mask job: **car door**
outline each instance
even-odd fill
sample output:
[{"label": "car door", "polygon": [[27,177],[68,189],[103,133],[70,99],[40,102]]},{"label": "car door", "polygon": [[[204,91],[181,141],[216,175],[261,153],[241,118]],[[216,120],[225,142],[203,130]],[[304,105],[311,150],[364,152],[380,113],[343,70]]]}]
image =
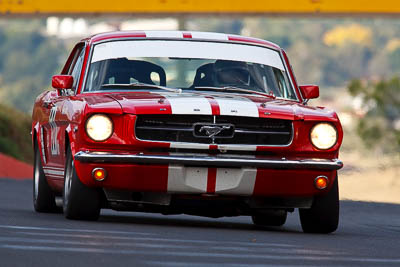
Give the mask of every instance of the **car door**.
[{"label": "car door", "polygon": [[43,125],[46,143],[46,151],[47,159],[44,168],[45,173],[50,181],[48,182],[56,187],[61,187],[63,183],[65,162],[65,132],[66,128],[69,124],[68,109],[71,105],[68,104],[72,95],[74,95],[78,85],[85,52],[84,46],[83,44],[74,49],[73,54],[74,52],[73,58],[66,74],[72,75],[74,79],[73,88],[71,89],[58,91],[56,90],[51,91],[46,97],[44,106],[47,111],[48,120],[46,124]]}]

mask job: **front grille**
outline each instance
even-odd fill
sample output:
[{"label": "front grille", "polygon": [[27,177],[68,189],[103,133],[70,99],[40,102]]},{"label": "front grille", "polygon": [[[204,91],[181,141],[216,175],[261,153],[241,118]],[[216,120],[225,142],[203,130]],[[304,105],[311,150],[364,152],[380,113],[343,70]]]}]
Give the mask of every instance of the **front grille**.
[{"label": "front grille", "polygon": [[[293,132],[292,127],[292,121],[276,119],[229,116],[195,115],[138,115],[135,128],[136,138],[141,140],[152,141],[182,142],[193,143],[215,144],[256,145],[267,145],[282,146],[287,145],[291,142]],[[212,131],[206,132],[209,128],[213,128],[213,125],[223,128],[219,133],[211,137],[207,137]],[[199,132],[203,123],[205,127],[202,132]]]}]

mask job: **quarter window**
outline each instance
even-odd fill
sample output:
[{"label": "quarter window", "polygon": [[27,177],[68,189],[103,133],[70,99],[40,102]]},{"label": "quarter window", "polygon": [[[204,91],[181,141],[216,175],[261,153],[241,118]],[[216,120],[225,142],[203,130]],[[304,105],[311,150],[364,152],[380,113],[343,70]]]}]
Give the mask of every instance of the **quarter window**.
[{"label": "quarter window", "polygon": [[70,71],[70,75],[72,75],[74,80],[73,87],[73,91],[76,91],[79,81],[81,70],[83,64],[84,54],[84,50],[83,46],[81,50],[80,50],[78,58],[77,58],[73,67]]}]

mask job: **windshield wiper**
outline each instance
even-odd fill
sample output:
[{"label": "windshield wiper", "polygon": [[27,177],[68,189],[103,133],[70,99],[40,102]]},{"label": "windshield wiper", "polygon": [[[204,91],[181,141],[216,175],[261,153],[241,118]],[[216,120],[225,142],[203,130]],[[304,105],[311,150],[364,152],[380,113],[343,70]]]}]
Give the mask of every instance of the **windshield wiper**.
[{"label": "windshield wiper", "polygon": [[197,86],[199,87],[194,87],[195,90],[217,91],[224,92],[239,92],[246,93],[255,94],[271,98],[275,99],[276,97],[272,92],[269,94],[251,90],[247,89],[240,88],[232,86],[219,87],[205,86]]},{"label": "windshield wiper", "polygon": [[125,84],[104,84],[100,87],[105,88],[111,87],[124,88],[129,88],[148,89],[160,89],[168,91],[177,93],[181,93],[182,91],[182,89],[175,88],[171,88],[163,86],[151,84],[136,82],[135,83]]}]

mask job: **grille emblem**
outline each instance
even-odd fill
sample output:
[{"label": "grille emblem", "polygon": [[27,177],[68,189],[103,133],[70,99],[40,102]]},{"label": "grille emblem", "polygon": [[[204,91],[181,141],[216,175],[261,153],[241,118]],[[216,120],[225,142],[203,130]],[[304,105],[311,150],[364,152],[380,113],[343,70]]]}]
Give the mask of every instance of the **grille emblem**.
[{"label": "grille emblem", "polygon": [[219,138],[233,138],[235,132],[235,128],[233,124],[223,124],[203,123],[195,123],[193,126],[193,135],[198,138],[211,138],[214,143],[214,139]]},{"label": "grille emblem", "polygon": [[221,126],[216,125],[214,126],[202,126],[199,130],[200,133],[204,132],[209,136],[207,137],[212,137],[217,135],[223,131],[231,128],[230,126],[225,126],[227,125]]}]

